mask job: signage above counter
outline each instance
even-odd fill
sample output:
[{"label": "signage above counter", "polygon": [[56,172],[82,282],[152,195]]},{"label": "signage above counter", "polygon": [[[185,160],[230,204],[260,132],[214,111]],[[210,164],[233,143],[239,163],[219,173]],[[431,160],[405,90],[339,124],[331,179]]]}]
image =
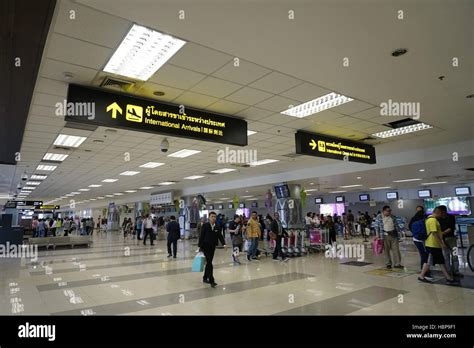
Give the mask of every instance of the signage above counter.
[{"label": "signage above counter", "polygon": [[113,93],[99,89],[69,84],[67,104],[60,107],[66,121],[94,126],[100,126],[161,134],[179,137],[185,137],[205,141],[241,146],[247,146],[247,122],[244,120],[212,113],[187,107],[183,105],[177,105],[167,104],[145,98],[118,93]]},{"label": "signage above counter", "polygon": [[376,164],[376,159],[375,149],[372,145],[328,136],[320,134],[301,131],[297,131],[295,135],[296,149],[296,153],[300,154],[339,160],[344,160],[369,164]]}]

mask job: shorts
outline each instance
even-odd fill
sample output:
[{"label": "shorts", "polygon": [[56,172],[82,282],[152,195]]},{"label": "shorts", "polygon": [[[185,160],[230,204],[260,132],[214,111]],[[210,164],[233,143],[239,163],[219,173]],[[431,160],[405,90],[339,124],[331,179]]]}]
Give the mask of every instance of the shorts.
[{"label": "shorts", "polygon": [[445,264],[445,259],[444,261],[443,253],[441,248],[438,248],[426,247],[426,249],[429,255],[428,259],[428,263],[432,265],[440,264]]}]

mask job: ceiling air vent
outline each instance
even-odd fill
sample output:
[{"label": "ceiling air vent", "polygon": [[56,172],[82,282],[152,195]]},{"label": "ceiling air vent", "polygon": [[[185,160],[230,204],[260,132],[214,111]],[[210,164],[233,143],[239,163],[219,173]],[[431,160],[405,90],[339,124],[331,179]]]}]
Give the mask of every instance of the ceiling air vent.
[{"label": "ceiling air vent", "polygon": [[55,145],[54,148],[55,150],[59,150],[70,151],[70,148],[66,147],[58,146]]},{"label": "ceiling air vent", "polygon": [[108,76],[106,76],[100,85],[101,87],[110,88],[114,89],[127,90],[136,84],[135,83],[135,82],[122,79],[115,78]]},{"label": "ceiling air vent", "polygon": [[420,123],[420,122],[415,120],[411,118],[407,118],[405,119],[404,119],[388,123],[385,125],[387,126],[395,129],[404,127]]}]

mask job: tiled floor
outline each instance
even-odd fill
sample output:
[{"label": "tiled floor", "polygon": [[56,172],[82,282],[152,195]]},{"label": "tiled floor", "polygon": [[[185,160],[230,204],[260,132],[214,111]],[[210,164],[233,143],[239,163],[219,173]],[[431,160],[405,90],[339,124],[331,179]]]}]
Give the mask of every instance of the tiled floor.
[{"label": "tiled floor", "polygon": [[[242,255],[242,265],[234,266],[231,261],[231,249],[217,249],[214,261],[215,277],[220,286],[214,289],[202,283],[202,274],[191,272],[191,264],[197,248],[194,241],[183,241],[179,243],[177,259],[167,259],[165,241],[157,241],[155,246],[144,246],[132,240],[126,240],[118,233],[95,235],[92,248],[59,249],[39,252],[39,260],[35,263],[25,259],[1,260],[0,265],[0,315],[12,314],[121,315],[200,315],[204,314],[243,315],[247,314],[262,315],[316,315],[320,314],[331,315],[435,315],[474,314],[474,289],[420,283],[417,279],[418,255],[410,241],[402,243],[402,259],[407,271],[406,276],[400,277],[369,274],[366,272],[384,267],[382,256],[374,257],[370,249],[366,249],[364,261],[370,264],[356,266],[342,264],[356,259],[326,258],[323,252],[292,259],[286,263],[272,262],[271,257],[262,256],[261,261],[248,263]],[[474,274],[464,270],[466,282]],[[361,240],[351,240],[350,243],[361,243]]]}]

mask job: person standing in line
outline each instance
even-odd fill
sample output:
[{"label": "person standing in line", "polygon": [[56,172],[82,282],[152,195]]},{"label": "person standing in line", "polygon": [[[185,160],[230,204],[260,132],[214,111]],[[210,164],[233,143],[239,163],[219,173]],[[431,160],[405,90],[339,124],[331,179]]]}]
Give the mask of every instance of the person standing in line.
[{"label": "person standing in line", "polygon": [[425,223],[426,225],[427,238],[425,244],[427,251],[429,255],[428,260],[424,265],[418,279],[420,281],[428,283],[433,283],[426,276],[430,269],[430,265],[439,265],[444,276],[445,276],[447,284],[454,284],[460,282],[452,278],[446,267],[442,249],[448,247],[443,240],[443,232],[438,219],[440,219],[442,215],[442,210],[440,207],[436,207],[431,215],[427,218]]},{"label": "person standing in line", "polygon": [[51,231],[51,234],[54,238],[56,236],[57,224],[57,220],[59,219],[52,219],[52,223],[50,231]]},{"label": "person standing in line", "polygon": [[71,223],[70,219],[66,217],[63,225],[64,235],[64,236],[68,236],[70,232],[71,228]]},{"label": "person standing in line", "polygon": [[206,264],[204,273],[203,278],[203,282],[210,284],[214,289],[217,285],[213,275],[213,267],[212,263],[214,256],[216,247],[219,239],[225,248],[226,247],[224,238],[221,233],[219,228],[216,223],[216,213],[212,211],[209,215],[209,222],[207,222],[202,226],[201,233],[198,245],[200,249],[204,254],[206,259]]},{"label": "person standing in line", "polygon": [[38,221],[37,217],[33,217],[32,224],[32,238],[34,238],[38,236],[38,232],[37,229],[39,221]]},{"label": "person standing in line", "polygon": [[349,233],[348,220],[347,214],[345,212],[343,213],[342,214],[342,222],[343,228],[344,240],[348,240]]},{"label": "person standing in line", "polygon": [[143,221],[141,216],[138,216],[136,219],[136,225],[135,223],[136,228],[136,232],[137,240],[141,240],[141,236],[142,226]]},{"label": "person standing in line", "polygon": [[391,269],[393,264],[393,268],[401,269],[405,268],[400,263],[401,257],[399,247],[400,234],[404,222],[398,217],[391,214],[391,208],[388,206],[384,206],[381,214],[376,217],[376,229],[378,236],[384,243],[384,251],[385,261],[387,269]]},{"label": "person standing in line", "polygon": [[[428,263],[428,259],[429,255],[426,249],[425,242],[427,237],[426,228],[426,214],[423,206],[417,206],[415,215],[411,219],[409,223],[408,228],[412,235],[413,241],[419,253],[420,257],[420,270],[422,270],[425,263]],[[431,280],[432,276],[430,271],[424,276],[430,280]]]},{"label": "person standing in line", "polygon": [[44,219],[40,219],[38,225],[38,233],[39,237],[45,237],[45,233],[46,229]]},{"label": "person standing in line", "polygon": [[455,277],[464,277],[459,271],[459,262],[457,254],[457,240],[455,234],[456,224],[454,215],[448,214],[447,206],[441,204],[438,208],[440,211],[440,218],[438,218],[441,228],[443,232],[443,241],[447,247],[443,249],[443,256],[445,260],[446,267],[449,273]]},{"label": "person standing in line", "polygon": [[347,223],[349,235],[354,236],[354,226],[355,218],[351,210],[348,210],[347,219]]},{"label": "person standing in line", "polygon": [[147,214],[144,223],[144,230],[143,245],[146,245],[147,236],[149,235],[150,237],[150,241],[152,246],[154,245],[153,240],[153,221],[149,214]]},{"label": "person standing in line", "polygon": [[335,224],[331,215],[328,215],[327,219],[326,226],[327,227],[329,232],[329,236],[330,244],[333,245],[336,241],[336,228]]},{"label": "person standing in line", "polygon": [[281,245],[282,239],[284,236],[288,237],[288,234],[285,229],[284,229],[280,220],[279,212],[275,212],[274,214],[274,218],[272,221],[271,228],[271,232],[276,235],[274,252],[272,256],[274,261],[278,261],[278,257],[282,262],[286,262],[290,259],[284,256],[281,249]]},{"label": "person standing in line", "polygon": [[[180,227],[177,221],[176,220],[175,216],[171,216],[170,221],[167,225],[166,229],[168,233],[167,240],[168,257],[174,256],[172,257],[174,258],[178,257],[177,256],[177,243],[180,238]],[[173,250],[172,251],[171,246],[173,246]]]},{"label": "person standing in line", "polygon": [[250,243],[250,245],[247,254],[247,260],[249,261],[253,260],[257,260],[257,255],[258,241],[261,234],[261,230],[260,225],[257,219],[257,212],[253,210],[250,220],[248,221],[248,225],[246,231],[246,236]]}]

